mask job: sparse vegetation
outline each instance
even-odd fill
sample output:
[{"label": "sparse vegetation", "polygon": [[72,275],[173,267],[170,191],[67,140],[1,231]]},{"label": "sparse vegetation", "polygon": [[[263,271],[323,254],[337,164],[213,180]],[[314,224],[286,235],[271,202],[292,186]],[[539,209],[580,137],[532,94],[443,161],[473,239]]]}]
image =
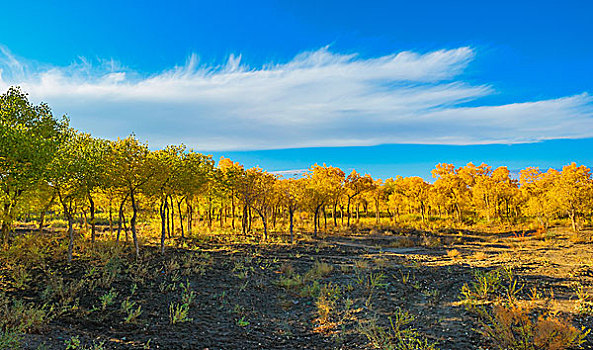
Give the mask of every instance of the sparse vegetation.
[{"label": "sparse vegetation", "polygon": [[13,350],[20,349],[21,345],[21,340],[22,336],[18,332],[12,331],[6,331],[0,330],[0,350]]},{"label": "sparse vegetation", "polygon": [[130,301],[129,299],[125,299],[122,303],[121,306],[121,310],[125,317],[124,320],[125,323],[134,323],[137,319],[142,313],[142,306],[140,305],[139,304],[137,308],[136,306],[136,302]]},{"label": "sparse vegetation", "polygon": [[532,310],[528,307],[522,306],[512,299],[509,303],[495,304],[490,312],[484,312],[485,317],[480,333],[490,340],[492,345],[498,349],[550,350],[571,349],[583,344],[590,330],[585,328],[579,329],[574,326],[567,320],[551,312],[546,312],[532,317]]},{"label": "sparse vegetation", "polygon": [[171,324],[175,324],[179,323],[190,322],[192,319],[188,317],[189,311],[189,304],[181,303],[176,303],[172,302],[169,306],[169,320]]},{"label": "sparse vegetation", "polygon": [[368,338],[372,346],[378,349],[395,350],[437,350],[436,344],[427,340],[422,338],[420,334],[413,328],[409,325],[414,321],[414,317],[407,312],[397,308],[394,316],[389,318],[389,326],[385,327],[378,325],[376,320],[372,319],[359,326],[359,331]]}]

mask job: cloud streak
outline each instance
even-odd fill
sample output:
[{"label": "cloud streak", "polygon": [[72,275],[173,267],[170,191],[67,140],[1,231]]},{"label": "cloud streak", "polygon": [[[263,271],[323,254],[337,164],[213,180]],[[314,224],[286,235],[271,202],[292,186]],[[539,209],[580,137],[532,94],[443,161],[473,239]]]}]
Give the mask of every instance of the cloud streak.
[{"label": "cloud streak", "polygon": [[83,59],[67,67],[39,66],[15,57],[6,48],[0,47],[0,90],[4,91],[11,85],[19,85],[37,102],[46,101],[57,114],[67,113],[76,127],[102,137],[113,138],[133,132],[154,147],[180,143],[205,151],[268,149],[325,146],[355,146],[394,143],[438,144],[472,144],[533,142],[548,139],[593,137],[593,100],[587,93],[557,99],[493,106],[464,107],[463,103],[495,93],[489,85],[470,85],[460,77],[475,55],[472,49],[464,47],[421,54],[408,51],[374,58],[363,58],[354,54],[338,54],[325,47],[315,51],[301,53],[288,62],[269,64],[254,68],[242,63],[240,56],[230,56],[227,62],[221,66],[201,65],[196,55],[190,56],[185,64],[150,76],[143,76],[110,60],[94,65]]}]

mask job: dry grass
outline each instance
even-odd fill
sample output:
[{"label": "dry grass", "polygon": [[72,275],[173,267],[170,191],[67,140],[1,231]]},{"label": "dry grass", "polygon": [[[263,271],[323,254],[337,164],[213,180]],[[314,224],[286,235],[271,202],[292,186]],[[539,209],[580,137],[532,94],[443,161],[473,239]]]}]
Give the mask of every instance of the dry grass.
[{"label": "dry grass", "polygon": [[494,347],[503,350],[554,350],[569,349],[581,345],[590,331],[583,329],[578,329],[571,324],[569,320],[551,312],[546,312],[536,315],[531,308],[523,306],[516,302],[512,302],[505,304],[495,304],[490,312],[484,313],[486,320],[482,322],[483,329],[480,331],[482,335],[489,339]]},{"label": "dry grass", "polygon": [[457,249],[447,250],[447,256],[452,259],[457,259],[461,257],[461,253]]},{"label": "dry grass", "polygon": [[417,241],[409,237],[400,237],[389,244],[390,249],[391,248],[407,248],[414,247],[418,245]]},{"label": "dry grass", "polygon": [[488,255],[485,252],[479,251],[475,252],[470,256],[470,259],[477,260],[481,261],[487,259]]}]

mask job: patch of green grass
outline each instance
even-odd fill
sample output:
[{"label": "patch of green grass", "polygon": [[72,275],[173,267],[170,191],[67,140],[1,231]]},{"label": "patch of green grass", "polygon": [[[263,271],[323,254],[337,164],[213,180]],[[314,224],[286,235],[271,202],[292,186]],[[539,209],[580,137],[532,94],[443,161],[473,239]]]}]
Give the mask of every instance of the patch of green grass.
[{"label": "patch of green grass", "polygon": [[188,317],[189,313],[189,304],[177,303],[171,302],[169,306],[169,318],[170,324],[174,324],[188,322],[192,321],[192,319]]},{"label": "patch of green grass", "polygon": [[122,302],[121,306],[121,310],[124,314],[125,315],[124,322],[127,323],[134,323],[137,319],[142,313],[141,305],[140,305],[136,308],[135,309],[136,303],[137,302],[132,302],[128,299],[126,299]]},{"label": "patch of green grass", "polygon": [[21,343],[22,337],[20,333],[13,331],[0,331],[0,350],[16,350],[21,348]]},{"label": "patch of green grass", "polygon": [[65,347],[66,346],[65,350],[103,350],[105,349],[104,344],[106,342],[98,342],[100,343],[94,342],[88,346],[83,345],[79,337],[78,336],[74,336],[64,342]]},{"label": "patch of green grass", "polygon": [[380,326],[375,319],[359,324],[358,331],[367,338],[371,346],[378,349],[391,350],[437,350],[436,343],[431,342],[426,339],[415,329],[409,325],[416,319],[409,313],[398,308],[392,317],[389,317],[389,326]]},{"label": "patch of green grass", "polygon": [[106,310],[106,308],[114,303],[118,295],[118,294],[113,288],[108,292],[98,298],[101,302],[101,309],[102,311]]},{"label": "patch of green grass", "polygon": [[245,320],[245,316],[243,316],[235,322],[240,327],[245,327],[249,325],[250,323],[249,321]]},{"label": "patch of green grass", "polygon": [[52,308],[48,309],[45,305],[40,307],[33,303],[26,303],[21,300],[12,300],[12,303],[4,296],[0,296],[0,329],[4,330],[22,332],[39,331],[50,319],[50,315]]}]

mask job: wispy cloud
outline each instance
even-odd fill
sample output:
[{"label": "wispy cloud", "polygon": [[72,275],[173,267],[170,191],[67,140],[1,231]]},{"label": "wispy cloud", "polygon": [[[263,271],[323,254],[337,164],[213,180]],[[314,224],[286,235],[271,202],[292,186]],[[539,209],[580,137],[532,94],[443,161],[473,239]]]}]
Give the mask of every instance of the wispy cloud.
[{"label": "wispy cloud", "polygon": [[225,64],[217,66],[201,65],[196,55],[190,56],[185,64],[150,76],[142,76],[110,59],[93,64],[82,58],[68,67],[58,67],[35,65],[14,56],[7,49],[0,46],[0,90],[4,91],[11,85],[20,85],[36,102],[47,101],[57,114],[68,113],[74,126],[102,137],[114,138],[134,132],[155,147],[181,142],[201,150],[239,150],[299,147],[371,145],[390,143],[461,144],[508,143],[529,142],[548,139],[593,137],[593,99],[585,93],[556,99],[494,106],[463,107],[463,103],[494,93],[489,85],[473,85],[462,80],[462,73],[474,57],[474,51],[467,47],[423,53],[405,52],[374,58],[363,58],[354,54],[338,54],[325,47],[315,51],[301,53],[288,62],[251,67],[241,62],[241,56],[230,56]]}]

